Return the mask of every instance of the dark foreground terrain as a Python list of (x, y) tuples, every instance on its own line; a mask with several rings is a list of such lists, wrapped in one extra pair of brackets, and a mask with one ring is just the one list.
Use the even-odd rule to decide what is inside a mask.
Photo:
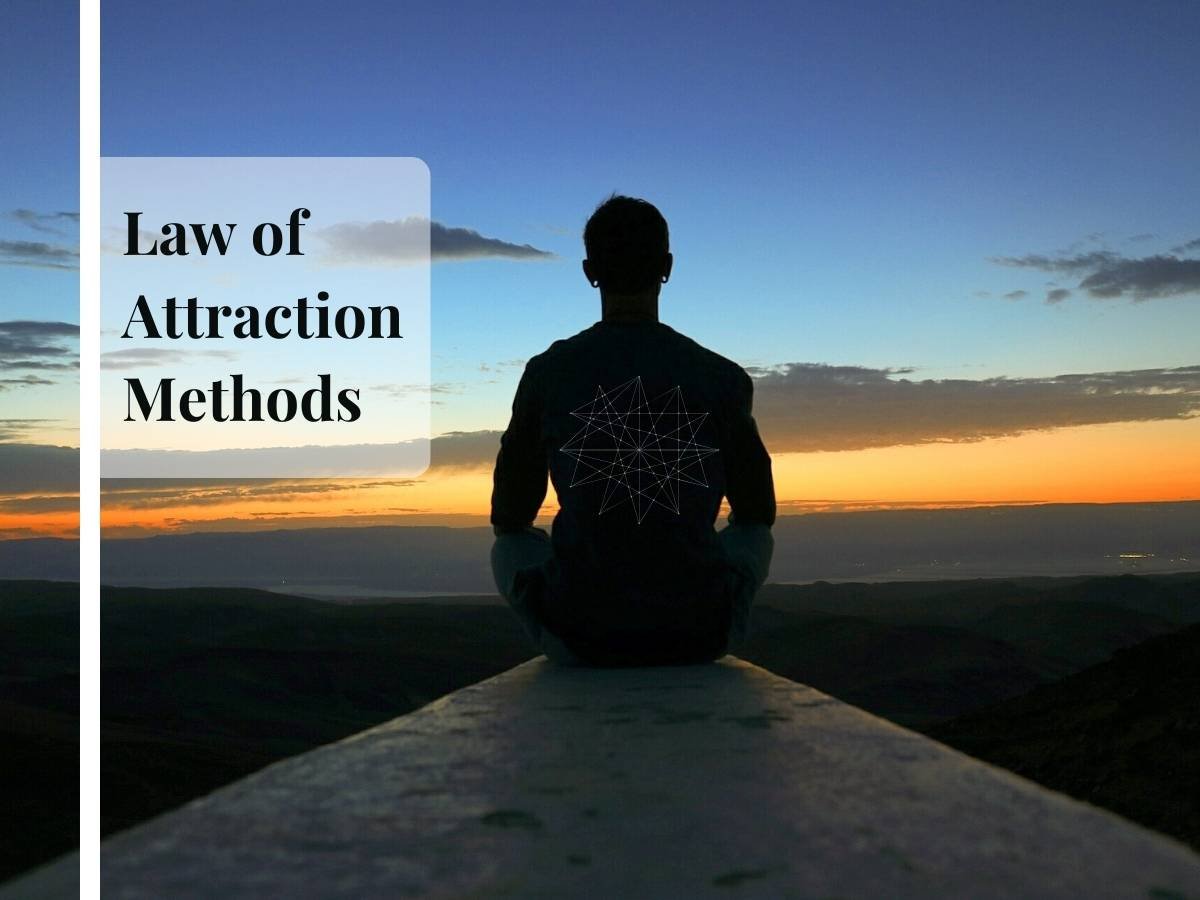
[[(283, 757), (342, 737), (405, 712), (529, 658), (531, 652), (511, 613), (492, 597), (458, 598), (461, 602), (337, 604), (252, 590), (108, 588), (103, 594), (103, 830), (109, 834)], [(999, 580), (930, 583), (771, 585), (764, 590), (750, 639), (738, 655), (902, 724), (924, 730), (1048, 685), (1109, 659), (1114, 652), (1200, 621), (1200, 575), (1174, 576)], [(1165, 772), (1160, 764), (1146, 770), (1150, 780)], [(947, 731), (939, 738), (957, 746), (958, 736)], [(1182, 722), (1187, 712), (1182, 694), (1178, 714)], [(1065, 709), (1074, 706), (1074, 695), (1064, 695)], [(1160, 816), (1155, 827), (1172, 830)]]
[[(767, 585), (755, 613), (752, 635), (738, 655), (971, 753), (1195, 843), (1200, 794), (1193, 784), (1197, 765), (1195, 661), (1200, 658), (1194, 623), (1200, 622), (1200, 574), (868, 584)], [(210, 588), (156, 590), (124, 587), (102, 591), (102, 830), (107, 836), (275, 761), (380, 723), (528, 659), (532, 652), (511, 613), (493, 597), (341, 604), (248, 589)], [(43, 850), (21, 856), (26, 866), (75, 845), (77, 701), (62, 679), (74, 683), (75, 645), (75, 586), (1, 582), (7, 656), (60, 642), (61, 666), (22, 687), (22, 702), (44, 718), (3, 717), (4, 740), (13, 747), (32, 729), (29, 769), (43, 779), (18, 777), (4, 767), (13, 810), (41, 810), (47, 833), (26, 836)], [(24, 619), (11, 611), (57, 592), (71, 595)]]
[(0, 881), (73, 849), (79, 844), (79, 625), (78, 584), (62, 582), (0, 582), (0, 799)]
[(1181, 839), (1200, 849), (1200, 625), (1194, 625), (1117, 652), (1110, 660), (1010, 700), (926, 729), (930, 736), (972, 755)]

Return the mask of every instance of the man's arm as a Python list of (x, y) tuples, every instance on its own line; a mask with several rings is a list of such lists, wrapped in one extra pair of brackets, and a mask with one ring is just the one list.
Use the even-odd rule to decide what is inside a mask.
[(533, 523), (547, 492), (547, 464), (541, 442), (541, 407), (540, 392), (531, 364), (527, 364), (517, 388), (509, 424), (502, 437), (494, 471), (491, 507), (491, 521), (495, 534), (522, 531)]
[(726, 492), (731, 508), (729, 524), (759, 523), (772, 526), (777, 516), (770, 457), (760, 437), (752, 413), (753, 381), (745, 371), (740, 371), (736, 398), (730, 426), (730, 450), (725, 456), (726, 476)]

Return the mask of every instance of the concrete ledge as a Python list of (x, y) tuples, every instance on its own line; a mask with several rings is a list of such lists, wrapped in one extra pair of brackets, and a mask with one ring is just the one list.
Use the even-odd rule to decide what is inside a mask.
[(78, 852), (71, 852), (0, 885), (0, 900), (76, 900), (80, 895), (80, 860)]
[(283, 762), (105, 842), (102, 848), (102, 887), (105, 898), (456, 897), (1099, 897), (1165, 898), (1200, 896), (1200, 857), (1176, 842), (1002, 772), (810, 689), (730, 657), (713, 666), (578, 671), (535, 660), (369, 731)]

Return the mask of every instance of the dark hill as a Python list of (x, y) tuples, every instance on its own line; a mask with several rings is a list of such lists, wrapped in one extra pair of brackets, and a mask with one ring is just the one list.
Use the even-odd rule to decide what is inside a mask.
[(964, 752), (1009, 769), (1046, 786), (1115, 811), (1146, 826), (1171, 834), (1200, 848), (1200, 624), (1117, 651), (1111, 659), (1016, 698), (926, 729), (928, 734)]
[(532, 656), (526, 638), (509, 610), (502, 606), (415, 604), (340, 605), (255, 590), (212, 588), (156, 590), (133, 588), (102, 588), (102, 834), (121, 829), (285, 757), (346, 736), (412, 710), (444, 694), (502, 671)]
[(1040, 598), (1030, 598), (1004, 603), (968, 625), (969, 629), (1009, 643), (1035, 655), (1054, 668), (1057, 674), (1066, 674), (1103, 661), (1117, 650), (1178, 629), (1178, 623), (1157, 615), (1107, 603), (1084, 600), (1073, 602)]
[(1036, 658), (1000, 640), (951, 626), (890, 624), (864, 618), (776, 613), (768, 607), (756, 611), (754, 632), (736, 655), (785, 677), (799, 681), (899, 723), (915, 727), (1023, 693), (1049, 676), (1049, 671)]
[(896, 623), (965, 625), (987, 614), (1004, 603), (1101, 603), (1184, 624), (1200, 621), (1200, 572), (1165, 575), (1076, 576), (1072, 577), (956, 580), (952, 581), (873, 583), (854, 582), (834, 583), (819, 581), (804, 585), (767, 584), (759, 595), (759, 602), (790, 612), (815, 612), (858, 616)]
[[(277, 760), (379, 723), (527, 659), (532, 651), (508, 608), (494, 602), (362, 602), (339, 604), (242, 588), (150, 589), (108, 586), (102, 594), (103, 826), (105, 833), (125, 827)], [(1156, 630), (1172, 626), (1163, 616), (1093, 601), (1107, 579), (1035, 579), (934, 583), (767, 586), (765, 604), (754, 609), (752, 638), (738, 655), (904, 724), (923, 727), (1017, 695)], [(1200, 604), (1200, 577), (1148, 576), (1188, 609)], [(1077, 591), (1068, 600), (1055, 597), (1064, 587)]]
[[(1107, 659), (1113, 651), (1200, 620), (1200, 574), (976, 580), (950, 582), (854, 583), (765, 586), (751, 619), (758, 638), (749, 653), (762, 655), (754, 660), (782, 674), (814, 684), (880, 714), (908, 724), (929, 723), (940, 714), (951, 716), (1022, 692), (1034, 684), (1018, 670), (1049, 681)], [(1009, 656), (990, 660), (998, 651), (995, 645), (977, 644), (972, 651), (987, 672), (969, 669), (959, 678), (952, 672), (954, 649), (943, 659), (933, 644), (929, 673), (937, 680), (950, 677), (960, 700), (926, 708), (916, 718), (888, 704), (886, 694), (874, 694), (869, 702), (855, 692), (859, 687), (839, 679), (825, 682), (822, 671), (805, 664), (803, 641), (789, 645), (771, 631), (790, 618), (795, 622), (849, 617), (874, 623), (880, 656), (861, 656), (852, 643), (845, 645), (857, 667), (880, 676), (892, 668), (898, 642), (914, 640), (913, 653), (925, 646), (922, 629), (937, 628), (951, 649), (968, 634), (1005, 644)], [(923, 695), (918, 684), (904, 695), (907, 702)]]
[(0, 794), (4, 801), (0, 838), (0, 881), (76, 848), (79, 834), (79, 591), (77, 583), (0, 581), (0, 744), (3, 763), (0, 767)]

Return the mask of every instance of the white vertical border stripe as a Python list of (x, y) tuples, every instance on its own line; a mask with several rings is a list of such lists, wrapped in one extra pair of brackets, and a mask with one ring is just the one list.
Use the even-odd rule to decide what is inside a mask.
[(100, 749), (99, 732), (100, 685), (99, 646), (100, 641), (99, 574), (99, 257), (100, 123), (100, 0), (80, 0), (79, 186), (80, 190), (79, 269), (80, 307), (79, 413), (80, 431), (79, 472), (80, 519), (79, 536), (80, 562), (80, 898), (99, 898), (99, 845)]

